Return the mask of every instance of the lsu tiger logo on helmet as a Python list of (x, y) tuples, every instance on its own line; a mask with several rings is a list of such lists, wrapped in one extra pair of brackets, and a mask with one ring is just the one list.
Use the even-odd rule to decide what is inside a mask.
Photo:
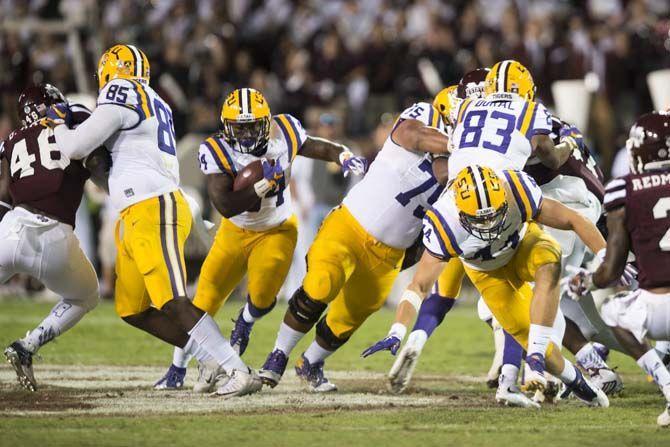
[(260, 91), (250, 88), (240, 88), (230, 93), (224, 102), (221, 112), (222, 134), (228, 143), (238, 152), (260, 156), (266, 153), (270, 132), (271, 113), (268, 103)]
[(534, 101), (536, 88), (531, 74), (529, 70), (519, 62), (512, 60), (505, 60), (495, 64), (489, 73), (487, 74), (484, 87), (486, 96), (498, 93), (505, 93), (519, 96), (519, 97), (528, 101)]
[(456, 206), (459, 212), (459, 219), (462, 225), (471, 235), (485, 241), (491, 241), (495, 239), (503, 232), (508, 206), (502, 182), (491, 168), (474, 165), (462, 169), (455, 178), (451, 186), (455, 199)]
[(148, 59), (143, 51), (132, 45), (117, 44), (105, 51), (98, 62), (97, 76), (100, 90), (110, 81), (114, 79), (136, 79), (148, 83), (150, 78), (150, 67)]
[(445, 125), (451, 125), (455, 122), (458, 109), (461, 101), (457, 96), (457, 85), (452, 85), (445, 88), (438, 93), (434, 98), (433, 105), (438, 111)]

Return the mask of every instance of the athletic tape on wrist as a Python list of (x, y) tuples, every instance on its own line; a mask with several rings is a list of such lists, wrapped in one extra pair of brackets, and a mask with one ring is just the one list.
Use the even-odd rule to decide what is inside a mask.
[(263, 198), (271, 191), (272, 187), (270, 183), (267, 179), (264, 179), (260, 180), (254, 184), (254, 189), (259, 198)]

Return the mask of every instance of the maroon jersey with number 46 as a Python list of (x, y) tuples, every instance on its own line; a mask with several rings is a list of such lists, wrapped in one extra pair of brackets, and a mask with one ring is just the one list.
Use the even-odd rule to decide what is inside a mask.
[(604, 204), (606, 212), (610, 212), (625, 206), (626, 218), (626, 226), (629, 236), (632, 250), (635, 255), (637, 265), (639, 269), (638, 279), (641, 288), (646, 289), (670, 286), (670, 170), (666, 170), (639, 174), (632, 174), (612, 180), (607, 184)]
[[(76, 211), (82, 199), (84, 184), (90, 175), (81, 162), (67, 159), (58, 149), (51, 129), (42, 124), (42, 120), (33, 124), (14, 130), (0, 146), (0, 163), (9, 163), (10, 181), (10, 192), (14, 206), (26, 205), (42, 212), (64, 223), (74, 226)], [(74, 123), (78, 124), (84, 121), (91, 113), (82, 106), (72, 106)]]

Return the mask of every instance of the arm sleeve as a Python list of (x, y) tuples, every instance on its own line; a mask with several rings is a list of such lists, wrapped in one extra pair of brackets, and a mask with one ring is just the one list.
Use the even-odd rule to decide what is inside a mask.
[(54, 130), (54, 133), (59, 150), (71, 159), (83, 159), (100, 146), (111, 136), (116, 132), (124, 127), (124, 125), (134, 113), (133, 111), (109, 105), (101, 105), (80, 125), (75, 129), (69, 129), (64, 125), (57, 126)]
[(536, 103), (536, 108), (531, 127), (531, 135), (541, 134), (548, 135), (552, 132), (552, 116), (544, 105), (540, 103)]
[(604, 201), (605, 212), (610, 212), (625, 205), (626, 199), (626, 178), (617, 178), (610, 181), (606, 186)]
[(510, 189), (524, 221), (530, 221), (536, 218), (540, 210), (543, 198), (542, 191), (533, 178), (529, 175), (522, 171), (508, 170), (503, 172)]

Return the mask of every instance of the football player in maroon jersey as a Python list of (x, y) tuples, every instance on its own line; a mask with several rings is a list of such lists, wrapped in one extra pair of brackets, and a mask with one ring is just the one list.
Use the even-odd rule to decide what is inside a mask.
[[(4, 355), (15, 370), (20, 384), (28, 390), (35, 391), (37, 387), (32, 368), (32, 358), (39, 348), (75, 325), (85, 314), (96, 306), (99, 297), (97, 277), (92, 265), (83, 252), (74, 233), (75, 214), (83, 195), (84, 184), (90, 175), (82, 162), (70, 160), (58, 150), (48, 121), (44, 118), (47, 110), (52, 104), (65, 102), (64, 95), (49, 83), (27, 87), (20, 96), (18, 102), (18, 113), (23, 125), (14, 131), (0, 145), (0, 218), (0, 283), (5, 282), (15, 274), (22, 273), (34, 276), (62, 298), (44, 320), (24, 338), (15, 341), (5, 349)], [(73, 125), (83, 122), (91, 113), (79, 104), (70, 104)]]
[(639, 271), (639, 288), (631, 292), (616, 295), (604, 304), (601, 311), (604, 322), (610, 326), (621, 345), (654, 380), (661, 389), (667, 401), (665, 411), (656, 419), (660, 426), (670, 426), (670, 373), (647, 340), (670, 340), (670, 115), (666, 112), (653, 112), (641, 116), (632, 127), (626, 144), (629, 154), (631, 173), (623, 177), (612, 180), (607, 186), (604, 204), (607, 214), (608, 239), (604, 261), (595, 272), (581, 271), (571, 279), (570, 286), (575, 293), (582, 294), (588, 290), (608, 287), (623, 272), (629, 251), (633, 251)]

